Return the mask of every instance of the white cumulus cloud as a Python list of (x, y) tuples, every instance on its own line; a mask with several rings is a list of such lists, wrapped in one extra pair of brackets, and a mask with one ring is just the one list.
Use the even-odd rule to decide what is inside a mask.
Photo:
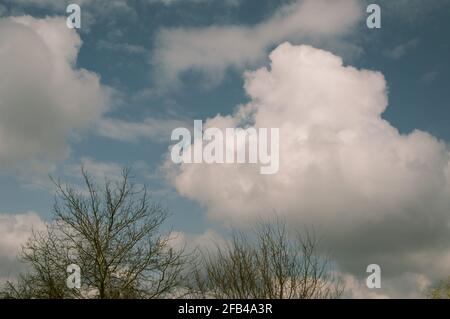
[(250, 224), (260, 216), (267, 216), (276, 211), (288, 220), (291, 225), (313, 225), (324, 239), (324, 248), (330, 251), (344, 271), (364, 276), (366, 265), (374, 263), (380, 264), (386, 277), (397, 278), (406, 272), (426, 274), (430, 278), (445, 276), (450, 265), (448, 255), (450, 244), (450, 155), (445, 143), (425, 132), (416, 130), (408, 134), (402, 134), (381, 116), (388, 104), (387, 85), (382, 73), (343, 65), (342, 59), (332, 53), (303, 45), (297, 47), (285, 42), (270, 54), (271, 66), (245, 74), (245, 89), (251, 100), (248, 104), (240, 106), (235, 114), (207, 119), (204, 127), (233, 127), (243, 122), (253, 122), (256, 128), (280, 128), (280, 169), (276, 175), (259, 175), (258, 165), (229, 165), (185, 164), (174, 167), (169, 160), (166, 167), (170, 180), (179, 193), (202, 204), (213, 219), (238, 225)]
[(69, 139), (79, 132), (87, 128), (105, 112), (110, 101), (111, 89), (101, 85), (99, 75), (76, 67), (77, 57), (82, 41), (75, 31), (68, 29), (64, 18), (53, 18), (37, 19), (27, 16), (0, 19), (0, 112), (0, 170), (10, 166), (18, 166), (33, 160), (55, 161), (67, 158), (69, 150)]

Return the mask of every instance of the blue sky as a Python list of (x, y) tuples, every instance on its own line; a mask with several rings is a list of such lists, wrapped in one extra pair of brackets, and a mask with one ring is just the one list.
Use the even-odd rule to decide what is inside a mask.
[[(366, 27), (365, 2), (358, 2), (356, 12), (335, 11), (340, 20), (336, 31), (322, 31), (319, 18), (317, 29), (303, 35), (301, 22), (297, 34), (295, 29), (267, 37), (261, 51), (257, 44), (248, 48), (252, 52), (258, 52), (262, 55), (226, 63), (229, 55), (210, 62), (208, 55), (194, 62), (187, 60), (189, 55), (199, 49), (203, 42), (192, 34), (199, 34), (212, 26), (221, 30), (227, 27), (244, 29), (251, 44), (253, 36), (265, 39), (263, 32), (277, 28), (283, 20), (274, 18), (282, 9), (289, 15), (297, 1), (253, 0), (221, 1), (215, 0), (157, 1), (144, 0), (126, 1), (85, 0), (81, 2), (82, 28), (77, 31), (82, 41), (73, 69), (87, 69), (101, 78), (101, 84), (114, 92), (105, 112), (96, 121), (81, 129), (76, 128), (66, 140), (70, 152), (61, 158), (45, 158), (45, 163), (52, 168), (35, 170), (27, 167), (29, 158), (18, 164), (0, 166), (0, 213), (19, 214), (32, 211), (47, 220), (51, 217), (53, 193), (46, 183), (48, 173), (75, 182), (74, 168), (84, 163), (87, 168), (99, 169), (99, 173), (115, 171), (121, 166), (133, 167), (138, 182), (147, 184), (155, 193), (154, 197), (170, 210), (173, 215), (170, 221), (171, 228), (191, 235), (202, 234), (209, 228), (226, 235), (227, 218), (218, 218), (204, 202), (210, 200), (195, 195), (183, 196), (180, 189), (167, 181), (163, 167), (170, 144), (170, 132), (174, 125), (181, 123), (192, 124), (194, 119), (214, 118), (217, 114), (232, 115), (237, 106), (252, 101), (244, 88), (243, 72), (269, 66), (268, 54), (286, 40), (295, 45), (309, 44), (342, 57), (345, 65), (381, 72), (386, 80), (389, 104), (382, 116), (403, 134), (408, 134), (416, 130), (426, 131), (444, 143), (450, 142), (450, 42), (446, 35), (450, 29), (450, 2), (445, 0), (421, 1), (378, 1), (382, 9), (382, 29), (370, 30)], [(4, 0), (0, 6), (0, 16), (7, 20), (10, 16), (30, 15), (35, 19), (65, 16), (65, 1), (56, 4), (51, 1)], [(193, 36), (189, 43), (201, 43), (174, 53), (169, 50), (177, 47), (176, 38)], [(238, 35), (224, 45), (223, 50), (231, 52), (246, 45)], [(104, 128), (105, 122), (127, 124), (131, 134), (124, 136), (125, 130), (112, 131)], [(187, 62), (176, 70), (174, 60)], [(259, 34), (254, 31), (263, 25), (270, 26)], [(268, 207), (274, 211), (280, 207)], [(324, 15), (334, 15), (324, 11)]]
[[(243, 89), (242, 70), (228, 70), (223, 81), (210, 89), (194, 74), (184, 74), (187, 79), (181, 86), (158, 95), (134, 99), (144, 91), (150, 90), (156, 86), (159, 76), (152, 66), (152, 50), (155, 46), (155, 36), (161, 28), (219, 25), (250, 25), (259, 23), (271, 15), (287, 1), (256, 1), (248, 0), (234, 6), (218, 1), (208, 1), (201, 3), (186, 1), (170, 5), (161, 3), (145, 4), (129, 0), (130, 12), (113, 12), (111, 17), (99, 15), (100, 19), (89, 26), (89, 31), (79, 33), (83, 41), (77, 61), (77, 66), (101, 74), (102, 83), (114, 87), (124, 96), (123, 100), (110, 114), (115, 117), (136, 121), (147, 116), (166, 118), (172, 116), (194, 119), (213, 117), (218, 113), (226, 114), (231, 113), (236, 105), (245, 102), (247, 98)], [(450, 42), (442, 38), (442, 31), (450, 29), (449, 6), (444, 6), (437, 10), (433, 10), (425, 17), (405, 6), (391, 11), (382, 8), (383, 27), (379, 30), (367, 30), (364, 21), (360, 22), (354, 39), (363, 52), (359, 57), (351, 57), (349, 62), (356, 67), (381, 71), (389, 83), (389, 99), (392, 106), (382, 115), (403, 132), (409, 132), (414, 129), (423, 129), (444, 140), (450, 140), (450, 128), (448, 121), (450, 110), (449, 73), (444, 71), (449, 69)], [(161, 163), (161, 157), (170, 143), (170, 136), (163, 145), (145, 141), (138, 143), (120, 143), (91, 134), (73, 145), (71, 158), (89, 157), (100, 161), (113, 162), (126, 166), (142, 160), (154, 170)], [(36, 210), (47, 216), (51, 200), (44, 191), (29, 191), (9, 176), (2, 176), (2, 211), (13, 211)], [(65, 13), (52, 8), (8, 2), (4, 5), (11, 10), (40, 17)], [(99, 47), (100, 41), (108, 41), (112, 43), (116, 40), (123, 44), (138, 46), (143, 51), (136, 53)], [(401, 57), (388, 57), (385, 52), (415, 40), (417, 44), (406, 48)], [(175, 200), (182, 202), (177, 208), (188, 204), (189, 210), (202, 210), (194, 203), (188, 203), (179, 197)], [(34, 198), (17, 204), (19, 197)], [(167, 204), (171, 206), (172, 199), (168, 199)]]

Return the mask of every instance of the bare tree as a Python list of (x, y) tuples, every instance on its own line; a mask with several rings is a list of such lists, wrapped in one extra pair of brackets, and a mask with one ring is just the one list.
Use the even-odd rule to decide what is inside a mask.
[(262, 223), (249, 235), (239, 232), (235, 232), (230, 242), (224, 245), (216, 245), (216, 250), (203, 252), (199, 263), (195, 266), (189, 288), (193, 297), (210, 298), (265, 299), (304, 299), (337, 298), (343, 293), (343, 287), (338, 279), (334, 276), (328, 259), (317, 254), (317, 242), (314, 236), (308, 232), (304, 235), (297, 233), (293, 236), (289, 235), (284, 222), (277, 221), (276, 223)]
[[(21, 258), (28, 266), (29, 272), (21, 276), (16, 284), (8, 282), (5, 297), (20, 298), (160, 298), (170, 296), (177, 288), (182, 280), (182, 270), (186, 260), (182, 250), (174, 250), (169, 243), (169, 234), (161, 234), (161, 227), (169, 215), (163, 208), (150, 202), (145, 187), (138, 187), (130, 181), (129, 170), (124, 170), (121, 180), (117, 182), (105, 181), (104, 187), (99, 188), (83, 169), (82, 174), (86, 190), (82, 190), (70, 185), (55, 181), (57, 192), (54, 208), (54, 220), (44, 233), (34, 233), (30, 240), (23, 247)], [(81, 270), (82, 285), (80, 289), (69, 289), (65, 283), (68, 276), (67, 266), (71, 264), (77, 264)]]

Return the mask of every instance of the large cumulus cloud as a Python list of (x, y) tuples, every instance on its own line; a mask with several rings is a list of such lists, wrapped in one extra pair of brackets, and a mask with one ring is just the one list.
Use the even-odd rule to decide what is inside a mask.
[(68, 29), (64, 18), (56, 18), (36, 19), (29, 16), (0, 19), (0, 169), (13, 165), (17, 166), (36, 159), (50, 161), (65, 159), (69, 152), (68, 139), (100, 117), (105, 112), (110, 99), (111, 91), (106, 87), (102, 86), (98, 74), (76, 67), (76, 60), (82, 41), (75, 31)]
[(228, 165), (184, 164), (177, 167), (167, 163), (170, 178), (179, 193), (204, 205), (210, 218), (239, 225), (250, 224), (261, 215), (266, 216), (276, 211), (294, 225), (314, 226), (324, 239), (323, 245), (337, 260), (343, 271), (363, 277), (367, 264), (379, 263), (386, 278), (400, 277), (419, 278), (415, 274), (425, 273), (429, 279), (444, 275), (450, 264), (449, 256), (450, 238), (449, 234), (450, 198), (449, 151), (445, 144), (426, 132), (416, 130), (408, 134), (402, 134), (381, 116), (388, 104), (387, 84), (381, 73), (343, 65), (342, 59), (328, 52), (308, 46), (294, 46), (286, 42), (272, 52), (270, 68), (264, 68), (245, 74), (245, 89), (251, 100), (248, 104), (239, 106), (234, 115), (216, 117), (206, 121), (205, 126), (224, 128), (250, 122), (257, 128), (280, 127), (280, 169), (276, 175), (260, 175), (258, 165)]

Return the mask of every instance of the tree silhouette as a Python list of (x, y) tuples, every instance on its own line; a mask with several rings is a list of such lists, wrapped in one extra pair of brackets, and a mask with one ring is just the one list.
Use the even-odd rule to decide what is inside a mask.
[(192, 295), (202, 298), (265, 299), (307, 299), (338, 298), (343, 293), (343, 286), (333, 273), (327, 258), (319, 255), (317, 251), (317, 241), (312, 233), (306, 232), (305, 236), (298, 233), (290, 237), (285, 223), (278, 221), (274, 223), (260, 223), (251, 234), (235, 232), (230, 242), (224, 245), (216, 245), (216, 250), (204, 252), (194, 270), (189, 287)]
[[(3, 294), (7, 298), (158, 298), (169, 296), (176, 291), (183, 279), (183, 269), (187, 260), (182, 250), (176, 250), (171, 247), (169, 234), (161, 234), (161, 227), (168, 217), (167, 211), (150, 201), (145, 187), (139, 187), (131, 182), (129, 170), (124, 170), (120, 181), (113, 182), (106, 180), (104, 186), (99, 187), (83, 168), (82, 173), (85, 189), (55, 181), (57, 191), (54, 208), (54, 219), (45, 232), (34, 233), (23, 247), (20, 258), (26, 264), (28, 271), (20, 276), (16, 283), (8, 282)], [(81, 288), (70, 289), (66, 284), (67, 274), (67, 265), (76, 264), (81, 268)]]

